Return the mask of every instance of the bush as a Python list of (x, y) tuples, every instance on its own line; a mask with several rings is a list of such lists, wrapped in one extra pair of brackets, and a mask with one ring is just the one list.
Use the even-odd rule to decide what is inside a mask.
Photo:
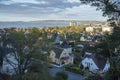
[(103, 79), (100, 75), (96, 74), (97, 75), (90, 75), (86, 78), (83, 80), (103, 80)]
[(71, 66), (67, 65), (66, 64), (65, 69), (71, 72), (77, 73), (83, 75), (85, 71), (83, 69), (79, 69), (81, 68), (77, 66)]
[(68, 74), (64, 72), (57, 72), (56, 74), (56, 78), (54, 79), (59, 80), (67, 80), (68, 78)]

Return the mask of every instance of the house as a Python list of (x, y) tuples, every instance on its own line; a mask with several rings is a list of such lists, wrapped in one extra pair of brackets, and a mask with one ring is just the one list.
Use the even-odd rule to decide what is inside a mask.
[(109, 67), (110, 69), (110, 64), (109, 59), (105, 58), (101, 56), (97, 56), (94, 52), (94, 54), (89, 52), (85, 52), (85, 56), (84, 54), (82, 61), (82, 64), (84, 68), (88, 68), (90, 70), (88, 71), (97, 72), (103, 73), (107, 71), (108, 71)]
[(0, 80), (9, 80), (10, 76), (6, 74), (1, 74), (0, 72)]
[(75, 40), (68, 38), (66, 40), (71, 47), (74, 47), (75, 45)]
[(52, 38), (52, 33), (49, 32), (47, 35), (47, 38), (50, 39)]
[(1, 73), (9, 75), (13, 75), (15, 73), (15, 69), (19, 68), (18, 67), (18, 62), (15, 57), (14, 54), (10, 53), (11, 54), (7, 54), (3, 59), (3, 63), (2, 66)]
[(58, 46), (63, 49), (68, 53), (72, 53), (72, 47), (70, 45), (64, 44), (65, 45), (61, 44), (63, 45)]
[(65, 49), (59, 48), (55, 48), (51, 50), (50, 53), (49, 57), (52, 63), (53, 62), (54, 62), (60, 66), (68, 64), (73, 64), (73, 55), (69, 54)]
[(45, 48), (43, 47), (42, 46), (41, 51), (43, 54), (47, 54), (48, 52), (49, 51)]
[(94, 31), (93, 27), (89, 26), (91, 27), (87, 27), (85, 28), (86, 32), (93, 32)]
[(95, 46), (97, 43), (93, 41), (90, 41), (88, 42), (89, 46)]
[[(1, 68), (0, 69), (0, 73), (4, 74), (11, 75), (15, 72), (15, 69), (13, 68), (17, 68), (17, 61), (15, 57), (11, 52), (10, 54), (9, 48), (11, 48), (10, 44), (9, 46), (8, 44), (6, 48), (0, 48), (0, 53), (2, 56), (0, 60)], [(11, 64), (10, 65), (10, 63), (11, 63)]]
[(74, 51), (79, 52), (83, 51), (83, 50), (85, 46), (81, 44), (77, 44), (74, 48)]
[[(13, 45), (9, 43), (6, 45), (6, 47), (1, 48), (2, 51), (1, 52), (3, 55), (2, 60), (2, 64), (0, 72), (3, 74), (12, 75), (16, 73), (17, 70), (18, 72), (18, 62), (19, 64), (18, 59), (19, 59), (18, 56), (17, 52), (11, 52), (11, 49), (15, 47), (11, 46)], [(23, 50), (23, 52), (27, 52), (28, 49), (28, 48), (26, 45)], [(27, 54), (29, 53), (25, 53)]]
[(70, 46), (66, 40), (64, 41), (59, 45), (60, 44), (56, 45), (56, 47), (64, 49), (67, 53), (72, 53), (72, 49), (71, 44)]
[(81, 36), (80, 39), (80, 41), (86, 41), (86, 40), (85, 36)]
[(104, 32), (112, 32), (113, 28), (114, 27), (104, 26), (102, 28), (103, 33)]
[(58, 42), (58, 44), (62, 44), (62, 34), (57, 34), (55, 41), (56, 45)]

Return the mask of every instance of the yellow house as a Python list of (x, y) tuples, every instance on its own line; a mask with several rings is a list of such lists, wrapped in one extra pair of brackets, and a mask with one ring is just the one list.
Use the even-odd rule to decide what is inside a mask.
[(65, 50), (61, 48), (55, 48), (51, 50), (50, 53), (49, 57), (52, 63), (53, 62), (54, 62), (60, 66), (62, 65), (73, 64), (73, 55), (72, 55)]

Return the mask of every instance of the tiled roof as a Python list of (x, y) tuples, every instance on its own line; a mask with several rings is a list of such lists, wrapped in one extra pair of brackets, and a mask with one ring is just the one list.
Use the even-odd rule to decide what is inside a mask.
[(100, 70), (103, 70), (107, 61), (107, 59), (101, 56), (97, 56), (96, 54), (90, 54), (92, 55), (88, 54), (85, 54), (83, 58), (91, 58)]
[(63, 49), (59, 48), (54, 48), (53, 51), (54, 51), (56, 55), (55, 58), (60, 58), (60, 56), (63, 51)]
[(71, 46), (69, 45), (60, 45), (61, 48), (71, 48)]
[(68, 57), (63, 57), (59, 60), (64, 60), (62, 61), (67, 60), (69, 59), (69, 55)]
[(92, 58), (93, 60), (96, 64), (100, 70), (103, 70), (107, 61), (107, 59), (100, 56), (99, 57), (95, 56)]

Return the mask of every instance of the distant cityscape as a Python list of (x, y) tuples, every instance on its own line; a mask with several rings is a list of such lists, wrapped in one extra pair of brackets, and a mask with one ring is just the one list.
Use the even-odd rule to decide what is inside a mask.
[(71, 20), (73, 21), (69, 20), (42, 20), (40, 21), (29, 21), (27, 22), (21, 21), (9, 22), (5, 21), (6, 22), (0, 22), (0, 27), (3, 28), (19, 27), (21, 28), (36, 27), (56, 27), (69, 26), (73, 26), (73, 25), (77, 26), (84, 25), (99, 24), (104, 24), (107, 22), (97, 21), (85, 21)]

